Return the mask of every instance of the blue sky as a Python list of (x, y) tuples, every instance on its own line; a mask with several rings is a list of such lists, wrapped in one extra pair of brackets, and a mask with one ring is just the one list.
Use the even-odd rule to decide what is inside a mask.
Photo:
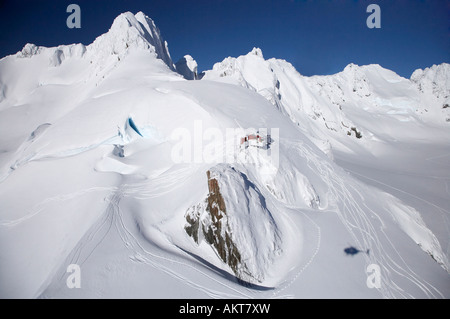
[[(16, 53), (28, 42), (46, 46), (76, 43), (89, 44), (98, 36), (108, 30), (116, 16), (125, 11), (137, 12), (142, 11), (152, 18), (161, 31), (164, 38), (169, 44), (169, 49), (174, 62), (185, 54), (190, 54), (196, 59), (201, 70), (211, 69), (215, 62), (222, 61), (225, 57), (246, 54), (254, 47), (260, 47), (266, 59), (273, 57), (288, 60), (304, 75), (332, 74), (341, 71), (349, 62), (361, 65), (377, 63), (408, 78), (415, 69), (450, 61), (450, 0), (387, 0), (383, 1), (367, 0), (174, 0), (27, 0), (0, 0), (0, 56)], [(71, 2), (81, 6), (81, 29), (69, 29), (66, 25), (66, 8)], [(366, 25), (367, 14), (366, 9), (373, 2), (381, 7), (381, 29), (369, 29)]]

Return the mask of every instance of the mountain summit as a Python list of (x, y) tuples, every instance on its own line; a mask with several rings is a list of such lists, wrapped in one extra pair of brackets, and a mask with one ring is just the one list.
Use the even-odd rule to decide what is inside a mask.
[(130, 12), (125, 12), (116, 17), (108, 32), (96, 38), (94, 42), (87, 46), (82, 44), (70, 45), (62, 45), (55, 48), (50, 48), (40, 47), (33, 44), (26, 44), (22, 51), (17, 54), (18, 57), (29, 58), (33, 56), (49, 50), (53, 51), (51, 58), (50, 64), (56, 66), (62, 63), (65, 59), (73, 56), (78, 57), (86, 56), (94, 64), (106, 65), (112, 61), (119, 61), (125, 57), (131, 52), (140, 50), (149, 52), (162, 61), (172, 70), (176, 70), (170, 55), (167, 42), (163, 40), (160, 31), (156, 26), (153, 20), (140, 11), (134, 15)]
[(96, 57), (104, 58), (110, 55), (117, 55), (119, 58), (122, 57), (130, 51), (138, 49), (148, 50), (156, 55), (156, 57), (162, 60), (168, 65), (170, 69), (174, 70), (174, 66), (168, 50), (168, 44), (163, 39), (159, 30), (156, 26), (153, 20), (140, 11), (134, 15), (129, 11), (118, 16), (114, 21), (111, 27), (107, 33), (97, 38), (91, 45), (93, 53)]

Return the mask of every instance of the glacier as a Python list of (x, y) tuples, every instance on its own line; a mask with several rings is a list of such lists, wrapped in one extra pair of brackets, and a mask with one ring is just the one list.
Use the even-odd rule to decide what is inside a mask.
[[(255, 48), (245, 56), (228, 57), (200, 75), (195, 61), (189, 54), (174, 65), (167, 44), (153, 20), (143, 13), (124, 12), (114, 20), (110, 29), (89, 45), (76, 44), (47, 48), (27, 43), (19, 53), (0, 59), (0, 298), (446, 298), (450, 297), (449, 260), (450, 256), (449, 225), (450, 146), (449, 65), (445, 63), (414, 72), (409, 80), (379, 65), (348, 65), (340, 74), (304, 77), (287, 60), (265, 59), (261, 49)], [(212, 132), (222, 132), (221, 137), (227, 136), (227, 130), (250, 132), (259, 129), (279, 129), (272, 142), (270, 151), (219, 143)], [(186, 150), (212, 150), (213, 161), (174, 162), (173, 151), (180, 141), (172, 134), (181, 128), (190, 138)], [(80, 265), (82, 282), (79, 289), (69, 289), (66, 283), (70, 264)], [(366, 284), (371, 265), (379, 265), (382, 286), (372, 289)], [(368, 253), (348, 257), (343, 250), (350, 245)], [(223, 153), (234, 159), (223, 164)]]

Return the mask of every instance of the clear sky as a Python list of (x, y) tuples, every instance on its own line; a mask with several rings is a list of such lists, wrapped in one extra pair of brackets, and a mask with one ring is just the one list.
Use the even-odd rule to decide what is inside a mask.
[[(76, 43), (88, 44), (108, 30), (116, 16), (125, 11), (137, 12), (142, 11), (154, 20), (168, 44), (174, 63), (185, 54), (190, 54), (197, 60), (200, 70), (212, 69), (213, 64), (229, 56), (236, 57), (247, 53), (254, 47), (260, 47), (266, 59), (273, 57), (288, 60), (304, 75), (319, 75), (340, 72), (349, 62), (361, 65), (376, 63), (408, 78), (415, 69), (427, 67), (444, 62), (450, 63), (450, 0), (279, 0), (69, 0), (0, 0), (0, 57), (16, 53), (28, 42), (46, 46)], [(81, 6), (81, 29), (69, 29), (66, 25), (66, 8), (71, 2)], [(381, 29), (370, 29), (366, 26), (367, 6), (373, 2), (381, 7)]]

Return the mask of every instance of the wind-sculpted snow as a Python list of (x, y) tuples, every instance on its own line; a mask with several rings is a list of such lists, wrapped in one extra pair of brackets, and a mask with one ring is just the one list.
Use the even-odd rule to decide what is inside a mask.
[(179, 74), (183, 75), (184, 78), (188, 80), (197, 80), (198, 78), (198, 72), (197, 70), (198, 66), (196, 61), (189, 55), (185, 55), (184, 57), (179, 60), (176, 64), (176, 69)]

